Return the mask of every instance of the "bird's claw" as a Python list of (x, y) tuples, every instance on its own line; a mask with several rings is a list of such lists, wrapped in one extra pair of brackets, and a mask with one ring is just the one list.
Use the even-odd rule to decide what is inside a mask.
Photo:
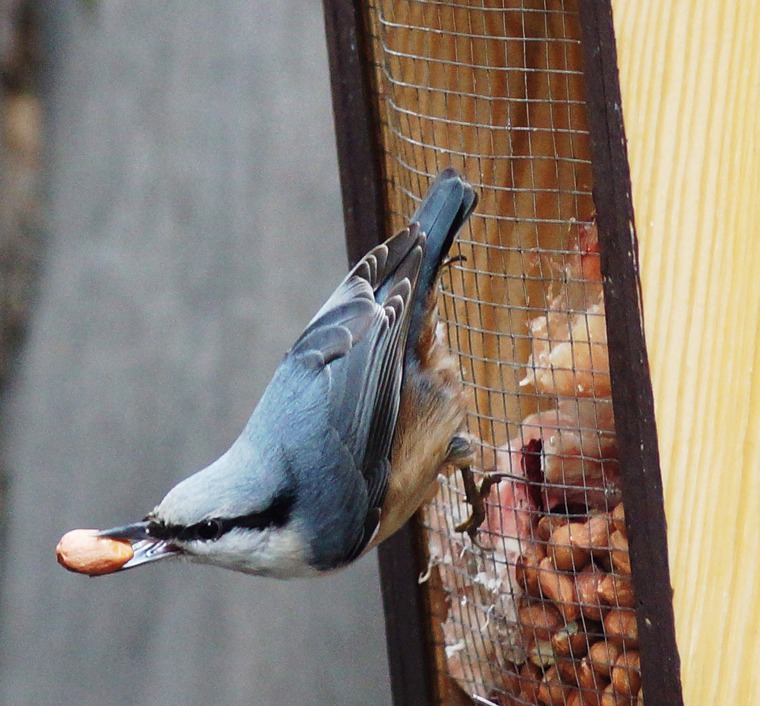
[(497, 484), (504, 478), (503, 474), (492, 472), (487, 475), (478, 487), (474, 475), (470, 466), (466, 466), (459, 469), (462, 476), (466, 502), (472, 507), (470, 515), (466, 520), (455, 527), (457, 532), (466, 532), (474, 544), (480, 547), (477, 538), (479, 529), (486, 518), (486, 510), (485, 501), (488, 496), (493, 485)]
[(441, 268), (447, 268), (458, 262), (467, 262), (467, 257), (462, 254), (457, 254), (446, 258), (442, 261)]

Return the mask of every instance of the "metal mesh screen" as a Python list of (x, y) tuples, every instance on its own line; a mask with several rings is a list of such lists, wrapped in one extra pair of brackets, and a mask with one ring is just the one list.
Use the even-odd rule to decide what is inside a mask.
[(480, 205), (458, 242), (463, 258), (446, 270), (440, 307), (451, 348), (459, 357), (463, 379), (473, 398), (467, 424), (476, 449), (475, 474), (485, 498), (486, 516), (474, 539), (455, 528), (471, 513), (459, 473), (440, 478), (440, 490), (423, 512), (430, 569), (421, 578), (429, 593), (440, 703), (531, 704), (633, 703), (641, 698), (633, 599), (620, 492), (609, 377), (603, 300), (593, 205), (589, 138), (586, 125), (579, 21), (575, 2), (558, 0), (370, 0), (368, 16), (379, 104), (392, 232), (404, 226), (432, 177), (449, 164), (459, 168), (480, 194)]

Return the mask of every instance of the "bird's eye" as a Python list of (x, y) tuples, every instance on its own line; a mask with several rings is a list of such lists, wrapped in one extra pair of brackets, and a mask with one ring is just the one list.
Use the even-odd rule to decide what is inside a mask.
[(206, 541), (216, 540), (221, 534), (222, 530), (222, 526), (218, 519), (209, 519), (198, 524), (196, 530), (196, 536), (199, 540)]

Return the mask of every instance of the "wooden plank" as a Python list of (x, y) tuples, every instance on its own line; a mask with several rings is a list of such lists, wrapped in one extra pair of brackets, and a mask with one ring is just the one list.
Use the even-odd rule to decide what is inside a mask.
[(760, 267), (760, 200), (760, 160), (757, 149), (760, 139), (760, 5), (742, 0), (710, 3), (613, 0), (614, 21), (640, 253), (643, 306), (660, 446), (676, 628), (682, 658), (684, 698), (687, 703), (760, 703), (760, 678), (756, 667), (760, 653), (760, 570), (758, 559), (760, 486), (760, 291), (756, 278)]
[(389, 665), (394, 706), (432, 706), (439, 703), (433, 692), (431, 675), (432, 651), (427, 615), (427, 603), (417, 579), (423, 571), (419, 543), (420, 531), (413, 519), (378, 548), (383, 600), (385, 611)]
[(80, 706), (151, 704), (327, 704), (345, 706), (390, 704), (377, 572), (371, 559), (319, 580), (281, 582), (179, 562), (153, 566), (98, 580), (64, 572), (55, 560), (54, 547), (62, 532), (77, 526), (110, 526), (144, 516), (173, 484), (222, 453), (239, 432), (282, 355), (346, 271), (321, 8), (313, 3), (243, 1), (196, 3), (42, 1), (38, 3), (45, 133), (43, 160), (45, 260), (29, 338), (2, 406), (2, 451), (7, 472), (0, 571), (0, 704), (76, 704)]
[(363, 21), (362, 4), (356, 0), (324, 0), (323, 4), (330, 71), (338, 157), (349, 263), (353, 265), (371, 248), (386, 239), (385, 204), (379, 141), (379, 129), (376, 122), (377, 100), (372, 90), (371, 73)]

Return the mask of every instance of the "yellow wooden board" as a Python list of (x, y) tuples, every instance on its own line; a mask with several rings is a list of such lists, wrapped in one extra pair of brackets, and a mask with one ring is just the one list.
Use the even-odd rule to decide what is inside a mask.
[(632, 176), (634, 209), (639, 240), (647, 342), (651, 367), (664, 484), (675, 613), (686, 704), (760, 704), (760, 331), (760, 4), (751, 0), (727, 0), (703, 3), (692, 0), (613, 0), (624, 117)]

